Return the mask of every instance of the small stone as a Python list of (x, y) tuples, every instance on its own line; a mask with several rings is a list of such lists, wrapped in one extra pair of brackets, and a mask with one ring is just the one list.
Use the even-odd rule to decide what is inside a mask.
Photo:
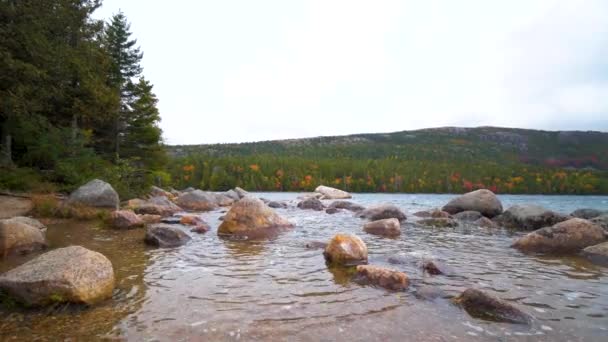
[(164, 248), (180, 246), (185, 244), (192, 239), (184, 232), (178, 228), (169, 225), (163, 224), (157, 224), (149, 227), (146, 232), (145, 238), (144, 240), (147, 244)]
[(385, 219), (369, 222), (364, 225), (363, 230), (370, 234), (388, 236), (397, 236), (401, 234), (401, 229), (399, 220), (395, 218), (388, 218), (390, 219)]
[(359, 279), (387, 289), (396, 291), (406, 289), (409, 285), (409, 279), (405, 273), (377, 266), (364, 265), (360, 265), (356, 268)]
[(460, 296), (456, 297), (454, 301), (465, 309), (471, 316), (482, 319), (498, 322), (502, 322), (520, 324), (528, 324), (532, 322), (532, 317), (513, 305), (507, 302), (486, 293), (480, 290), (469, 288), (464, 291)]
[(368, 253), (365, 243), (356, 235), (344, 234), (336, 234), (330, 241), (326, 247), (324, 253), (323, 253), (326, 260), (329, 264), (340, 265), (353, 265), (367, 263)]

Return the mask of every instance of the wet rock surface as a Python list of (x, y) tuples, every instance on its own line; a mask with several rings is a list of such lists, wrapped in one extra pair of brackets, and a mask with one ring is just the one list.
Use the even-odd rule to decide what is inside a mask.
[(369, 222), (364, 224), (363, 229), (366, 232), (370, 234), (386, 236), (393, 236), (391, 237), (397, 236), (401, 234), (401, 228), (399, 220), (392, 218), (385, 219)]
[(465, 211), (476, 211), (487, 217), (491, 218), (502, 213), (503, 209), (502, 204), (494, 193), (485, 189), (480, 189), (455, 198), (454, 198), (441, 209), (453, 215)]
[(348, 201), (333, 201), (328, 207), (328, 208), (333, 209), (343, 209), (348, 210), (354, 212), (359, 212), (365, 209), (364, 207), (358, 204)]
[(50, 251), (20, 266), (5, 273), (0, 276), (0, 289), (24, 304), (32, 306), (42, 306), (57, 303), (65, 302), (89, 304), (93, 304), (111, 297), (115, 282), (112, 264), (106, 257), (101, 254), (79, 246), (71, 246)]
[(352, 196), (347, 192), (334, 188), (320, 185), (315, 190), (315, 192), (321, 194), (323, 199), (345, 199), (352, 198)]
[(350, 234), (337, 234), (330, 240), (325, 249), (323, 254), (327, 263), (334, 265), (354, 265), (367, 263), (368, 253), (367, 247), (363, 240), (357, 236)]
[(368, 219), (372, 221), (375, 221), (383, 219), (394, 218), (398, 219), (400, 222), (406, 220), (406, 216), (400, 208), (394, 205), (390, 204), (384, 204), (382, 205), (373, 206), (358, 212), (357, 216), (361, 218)]
[(147, 228), (146, 234), (144, 240), (148, 245), (155, 246), (163, 248), (176, 247), (183, 245), (187, 243), (191, 240), (191, 237), (182, 230), (174, 226), (165, 224), (155, 224)]
[(464, 291), (460, 296), (456, 297), (454, 301), (466, 310), (471, 316), (482, 319), (491, 321), (521, 324), (530, 324), (532, 321), (532, 317), (512, 304), (498, 298), (483, 291), (470, 288)]
[(583, 219), (576, 218), (561, 222), (551, 227), (542, 228), (528, 234), (518, 239), (513, 245), (513, 247), (525, 252), (556, 253), (567, 253), (576, 252), (586, 247), (601, 243), (605, 240), (605, 236), (604, 232), (600, 227), (589, 221)]
[(409, 279), (405, 273), (382, 267), (367, 265), (358, 265), (356, 269), (357, 273), (357, 277), (356, 278), (358, 282), (367, 283), (395, 291), (408, 289), (409, 283)]
[(608, 265), (608, 242), (604, 242), (599, 244), (591, 246), (585, 248), (581, 251), (581, 255), (585, 257), (593, 262), (603, 265)]
[(11, 255), (21, 255), (31, 253), (31, 252), (43, 249), (47, 247), (45, 236), (39, 227), (34, 226), (27, 224), (20, 220), (14, 220), (9, 219), (5, 220), (0, 220), (0, 257), (5, 257)]
[(318, 199), (313, 197), (309, 198), (308, 198), (301, 201), (297, 204), (297, 207), (301, 209), (306, 209), (311, 210), (320, 211), (324, 210), (324, 206), (322, 202)]
[(118, 229), (131, 229), (136, 228), (143, 227), (145, 223), (141, 217), (136, 214), (132, 211), (128, 210), (121, 210), (119, 211), (115, 211), (111, 213), (110, 218), (110, 224), (113, 228)]
[(218, 230), (218, 235), (246, 238), (263, 238), (270, 237), (283, 230), (293, 228), (293, 224), (278, 214), (259, 199), (251, 197), (245, 197), (234, 204), (226, 214)]
[(449, 218), (426, 218), (428, 219), (423, 219), (418, 221), (418, 223), (425, 226), (441, 228), (449, 228), (458, 227), (459, 225), (457, 221), (453, 219)]
[(540, 228), (552, 226), (559, 222), (566, 221), (569, 217), (547, 209), (537, 205), (514, 205), (508, 209), (501, 215), (495, 218), (494, 221), (499, 224), (508, 228), (525, 231), (535, 230)]

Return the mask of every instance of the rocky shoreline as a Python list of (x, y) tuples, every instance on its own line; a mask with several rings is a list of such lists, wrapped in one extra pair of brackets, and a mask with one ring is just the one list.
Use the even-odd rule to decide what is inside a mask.
[[(341, 190), (321, 186), (313, 193), (304, 195), (296, 201), (271, 201), (257, 197), (238, 187), (221, 194), (194, 189), (168, 190), (153, 187), (147, 197), (120, 202), (118, 195), (109, 184), (99, 180), (94, 180), (82, 186), (60, 205), (74, 209), (84, 208), (101, 213), (108, 228), (120, 230), (131, 229), (145, 229), (144, 243), (161, 248), (177, 248), (191, 241), (190, 233), (201, 234), (210, 233), (210, 225), (196, 212), (221, 210), (225, 214), (216, 233), (222, 238), (242, 240), (266, 239), (298, 227), (277, 213), (276, 208), (298, 208), (302, 210), (324, 211), (328, 215), (338, 213), (349, 213), (362, 219), (361, 234), (338, 234), (328, 241), (310, 241), (302, 247), (321, 249), (328, 268), (353, 269), (352, 276), (353, 281), (388, 291), (407, 291), (413, 284), (406, 273), (368, 263), (368, 252), (363, 233), (391, 238), (407, 232), (404, 226), (406, 222), (430, 229), (452, 229), (456, 227), (470, 225), (492, 229), (506, 229), (528, 233), (514, 240), (512, 246), (522, 252), (521, 257), (525, 259), (527, 254), (579, 255), (603, 266), (608, 258), (608, 212), (591, 209), (579, 209), (567, 215), (551, 211), (536, 205), (516, 205), (504, 210), (499, 198), (489, 190), (481, 189), (454, 198), (441, 208), (431, 208), (408, 215), (390, 203), (374, 205), (366, 208), (349, 200), (353, 196)], [(38, 307), (59, 303), (71, 303), (91, 305), (110, 298), (115, 280), (111, 262), (101, 254), (78, 246), (72, 246), (47, 252), (22, 265), (0, 275), (0, 292), (25, 305)], [(26, 254), (46, 248), (44, 224), (23, 215), (0, 220), (0, 255)], [(480, 290), (470, 288), (451, 300), (460, 306), (472, 316), (502, 322), (530, 324), (532, 316), (513, 305)], [(420, 265), (430, 276), (458, 273), (457, 270), (448, 270), (439, 260), (423, 260)], [(395, 259), (396, 265), (402, 261)]]

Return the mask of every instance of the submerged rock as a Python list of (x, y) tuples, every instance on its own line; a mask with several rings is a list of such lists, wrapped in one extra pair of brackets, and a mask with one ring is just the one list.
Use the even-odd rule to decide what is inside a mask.
[(401, 222), (402, 221), (406, 220), (406, 216), (397, 206), (390, 204), (382, 204), (384, 205), (379, 205), (368, 208), (358, 213), (357, 217), (368, 219), (374, 221), (378, 220), (391, 218), (395, 218)]
[(144, 214), (143, 215), (139, 215), (140, 219), (145, 223), (143, 224), (151, 224), (160, 223), (162, 219), (162, 216), (158, 215)]
[(388, 236), (397, 236), (401, 234), (401, 229), (399, 220), (392, 218), (385, 219), (369, 222), (364, 225), (363, 230), (370, 234)]
[(514, 205), (508, 209), (501, 215), (495, 218), (495, 222), (509, 228), (527, 231), (552, 226), (560, 222), (565, 221), (570, 218), (537, 205)]
[(417, 217), (428, 218), (451, 218), (450, 214), (446, 212), (441, 210), (436, 209), (434, 210), (430, 210), (420, 211), (413, 214), (413, 215)]
[(357, 212), (361, 211), (365, 209), (364, 207), (358, 204), (348, 201), (335, 201), (330, 204), (328, 208), (335, 209), (343, 209), (348, 210), (353, 212)]
[(287, 203), (283, 202), (275, 201), (269, 201), (267, 205), (271, 208), (276, 208), (274, 209), (280, 208), (284, 209), (288, 207)]
[(329, 208), (324, 211), (328, 214), (335, 214), (341, 211), (339, 210), (341, 209), (333, 208)]
[(325, 208), (323, 204), (319, 199), (311, 197), (303, 200), (297, 204), (297, 207), (301, 209), (308, 209), (312, 210), (321, 211)]
[(607, 265), (608, 263), (608, 242), (604, 242), (599, 244), (591, 246), (585, 248), (581, 251), (581, 255), (585, 257), (593, 262), (600, 264)]
[(150, 245), (164, 248), (180, 246), (185, 244), (192, 239), (190, 236), (180, 229), (166, 224), (156, 224), (151, 226), (147, 229), (144, 241)]
[(78, 188), (78, 189), (71, 194), (68, 200), (68, 204), (73, 205), (82, 205), (90, 207), (105, 208), (112, 208), (117, 209), (119, 205), (119, 198), (118, 194), (111, 185), (101, 180), (95, 179)]
[(351, 194), (345, 191), (334, 188), (321, 185), (316, 188), (314, 191), (323, 195), (322, 199), (345, 199), (352, 198)]
[(319, 241), (310, 241), (305, 244), (305, 247), (309, 249), (324, 249), (327, 247), (327, 243)]
[(205, 192), (200, 190), (194, 190), (189, 192), (185, 193), (178, 197), (176, 201), (177, 205), (184, 209), (196, 211), (208, 211), (216, 209), (218, 206), (217, 198), (215, 194), (209, 192)]
[(103, 255), (79, 246), (71, 246), (50, 251), (20, 266), (5, 273), (0, 276), (0, 289), (24, 304), (32, 306), (41, 306), (61, 302), (92, 304), (111, 297), (114, 287), (115, 281), (113, 268), (111, 262)]
[(480, 213), (481, 212), (468, 210), (469, 211), (463, 211), (453, 215), (453, 218), (459, 220), (469, 222), (473, 222), (478, 220), (483, 217), (485, 217)]
[(453, 219), (449, 218), (430, 218), (426, 219), (423, 219), (418, 221), (418, 223), (427, 226), (443, 228), (447, 228), (458, 227), (459, 225), (457, 221)]
[(567, 221), (561, 222), (551, 227), (542, 228), (528, 234), (519, 239), (511, 246), (525, 252), (560, 253), (576, 252), (586, 247), (601, 243), (605, 240), (604, 231), (598, 226), (587, 220), (574, 218)]
[(424, 271), (431, 275), (453, 275), (454, 273), (451, 267), (447, 266), (443, 263), (437, 260), (433, 259), (429, 259), (423, 258), (421, 262), (421, 266)]
[(473, 222), (473, 224), (480, 227), (489, 228), (499, 228), (499, 225), (493, 221), (485, 217), (482, 217), (477, 220)]
[(349, 234), (336, 234), (327, 245), (323, 254), (327, 262), (334, 265), (354, 265), (367, 263), (368, 253), (366, 245), (358, 236)]
[(503, 209), (502, 205), (498, 198), (492, 191), (485, 189), (482, 189), (470, 192), (453, 199), (441, 209), (453, 215), (465, 211), (476, 211), (487, 217), (491, 218), (502, 213)]
[(386, 268), (368, 265), (358, 265), (356, 269), (359, 280), (368, 283), (394, 291), (406, 289), (409, 285), (409, 279), (405, 273)]
[(577, 218), (587, 219), (591, 219), (602, 215), (607, 213), (603, 211), (595, 209), (584, 208), (582, 209), (578, 209), (571, 213), (570, 216)]
[(604, 214), (604, 215), (599, 216), (592, 219), (590, 221), (595, 224), (599, 226), (608, 234), (608, 214)]
[(293, 228), (293, 225), (286, 219), (280, 216), (272, 209), (267, 206), (259, 199), (252, 197), (246, 197), (235, 203), (225, 216), (222, 223), (218, 229), (218, 235), (225, 236), (231, 236), (243, 238), (262, 238), (269, 237), (283, 230)]
[(465, 290), (462, 294), (453, 300), (465, 309), (471, 316), (482, 319), (491, 321), (521, 324), (528, 324), (532, 322), (532, 317), (515, 306), (507, 302), (480, 290), (470, 288)]
[(118, 210), (120, 211), (115, 211), (111, 213), (110, 218), (110, 224), (113, 228), (120, 229), (129, 229), (136, 228), (144, 226), (144, 222), (141, 217), (136, 214), (130, 210)]
[(44, 235), (40, 228), (24, 223), (20, 220), (8, 219), (0, 221), (0, 257), (5, 257), (9, 255), (22, 254), (26, 254), (38, 250), (43, 249), (47, 246)]
[(180, 222), (179, 223), (183, 225), (192, 226), (191, 232), (200, 233), (204, 233), (208, 232), (211, 228), (210, 227), (200, 216), (192, 215), (185, 215), (180, 218)]

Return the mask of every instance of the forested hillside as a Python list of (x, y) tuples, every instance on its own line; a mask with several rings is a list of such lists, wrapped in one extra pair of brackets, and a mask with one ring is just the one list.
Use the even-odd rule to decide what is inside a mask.
[(103, 178), (114, 184), (121, 193), (134, 194), (162, 175), (166, 157), (161, 140), (160, 119), (152, 84), (144, 78), (141, 63), (143, 55), (131, 34), (128, 21), (123, 13), (118, 13), (106, 22), (93, 19), (92, 14), (102, 3), (98, 0), (0, 0), (0, 128), (1, 134), (0, 189), (51, 190), (69, 189), (95, 177)]
[(484, 187), (500, 193), (549, 193), (608, 194), (608, 133), (571, 131), (557, 132), (490, 127), (470, 128), (454, 128), (450, 127), (380, 134), (362, 134), (346, 136), (272, 141), (252, 143), (187, 146), (174, 146), (169, 149), (174, 161), (170, 164), (175, 186), (195, 186), (217, 190), (222, 190), (238, 185), (248, 189), (286, 191), (309, 191), (321, 183), (356, 192), (462, 192)]

